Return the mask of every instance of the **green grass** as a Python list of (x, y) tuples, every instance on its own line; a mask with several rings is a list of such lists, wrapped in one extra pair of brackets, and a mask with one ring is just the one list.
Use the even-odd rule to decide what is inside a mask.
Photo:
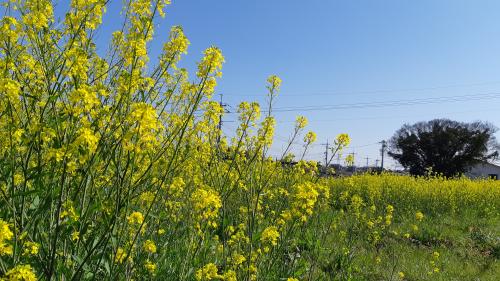
[[(377, 211), (370, 211), (369, 193), (361, 195), (364, 201), (358, 217), (351, 207), (351, 201), (340, 199), (338, 195), (333, 197), (331, 209), (321, 214), (316, 221), (312, 222), (308, 232), (304, 237), (317, 237), (321, 242), (315, 241), (319, 246), (309, 248), (308, 256), (310, 263), (317, 263), (317, 270), (310, 276), (317, 280), (488, 280), (495, 281), (500, 279), (500, 215), (490, 211), (487, 216), (473, 204), (460, 206), (456, 210), (441, 208), (434, 208), (433, 203), (419, 201), (418, 195), (407, 195), (415, 200), (392, 201), (393, 195), (401, 192), (394, 183), (381, 185), (373, 184), (379, 179), (372, 177), (372, 185), (384, 195), (377, 198)], [(391, 226), (370, 228), (365, 225), (367, 221), (378, 216), (384, 217), (386, 213), (385, 206), (389, 203), (395, 207)], [(341, 194), (341, 191), (349, 191), (349, 195), (360, 194), (357, 184), (352, 187), (343, 184), (344, 178), (331, 181), (334, 188), (333, 193)], [(333, 222), (336, 228), (323, 237), (320, 233), (315, 233), (321, 226)], [(415, 215), (416, 210), (424, 212), (424, 219), (417, 222)], [(487, 200), (491, 200), (491, 206), (498, 206), (500, 198), (493, 196)], [(373, 231), (379, 232), (380, 240), (372, 242)], [(366, 181), (366, 175), (361, 178), (353, 179)], [(434, 252), (440, 253), (438, 258), (433, 257)], [(418, 225), (418, 230), (413, 230), (413, 225)], [(437, 267), (440, 272), (431, 272)], [(404, 274), (403, 278), (399, 275), (400, 271)], [(404, 237), (407, 232), (411, 237)], [(447, 200), (445, 197), (438, 200)]]

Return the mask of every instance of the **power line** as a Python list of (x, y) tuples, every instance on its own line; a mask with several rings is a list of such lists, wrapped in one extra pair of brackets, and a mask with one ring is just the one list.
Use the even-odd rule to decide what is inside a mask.
[[(478, 86), (491, 85), (500, 84), (500, 81), (491, 81), (487, 82), (482, 82), (466, 84), (455, 84), (439, 86), (428, 87), (414, 88), (390, 89), (385, 89), (362, 91), (333, 92), (320, 92), (298, 93), (293, 93), (287, 94), (286, 92), (279, 94), (287, 97), (300, 96), (326, 96), (349, 95), (356, 95), (373, 94), (388, 93), (411, 92), (418, 92), (435, 90), (452, 88), (456, 88)], [(257, 94), (251, 93), (243, 94), (241, 93), (237, 94), (233, 94), (225, 93), (229, 96), (234, 97), (260, 96), (264, 97), (266, 94)]]
[[(346, 121), (366, 120), (383, 119), (406, 118), (411, 118), (423, 116), (428, 116), (428, 114), (424, 114), (426, 115), (403, 115), (381, 116), (375, 116), (369, 117), (369, 116), (357, 118), (345, 118), (325, 119), (313, 120), (309, 120), (308, 119), (309, 123), (323, 122)], [(445, 115), (455, 114), (472, 113), (476, 113), (479, 111), (477, 110), (470, 110), (466, 111), (444, 112), (440, 112), (440, 114)], [(283, 121), (279, 121), (277, 122), (278, 124), (287, 123), (294, 123), (297, 121), (293, 120), (287, 120)], [(494, 111), (498, 111), (498, 109), (478, 109), (482, 112)]]
[(360, 148), (370, 146), (376, 145), (380, 143), (381, 142), (375, 142), (377, 143), (372, 143), (363, 145), (353, 146), (349, 146), (349, 148)]
[[(277, 108), (272, 112), (310, 111), (317, 110), (352, 109), (365, 108), (374, 107), (372, 108), (387, 107), (407, 106), (416, 105), (423, 105), (436, 103), (457, 102), (490, 99), (496, 99), (500, 98), (500, 93), (490, 93), (486, 94), (469, 95), (455, 96), (449, 96), (433, 98), (408, 100), (401, 100), (382, 102), (368, 103), (357, 103), (333, 105), (310, 106), (300, 107), (289, 107)], [(388, 116), (386, 117), (375, 117), (353, 118), (343, 118), (316, 120), (310, 120), (310, 122), (329, 122), (343, 120), (341, 121), (373, 119), (383, 119), (399, 117), (402, 118), (413, 116)], [(473, 111), (447, 112), (443, 114), (456, 114), (472, 112), (476, 112), (475, 110)], [(294, 123), (295, 121), (279, 121), (276, 123)], [(234, 111), (226, 111), (227, 114), (238, 114)], [(231, 105), (225, 104), (225, 106), (233, 107)], [(480, 109), (483, 113), (486, 110)]]
[[(423, 116), (427, 117), (429, 114), (421, 115), (402, 115), (380, 116), (367, 116), (356, 118), (344, 118), (326, 119), (308, 120), (309, 123), (325, 122), (344, 121), (370, 120), (390, 119), (399, 118), (414, 118)], [(485, 112), (498, 111), (498, 109), (496, 108), (485, 109), (481, 108), (481, 109), (463, 111), (443, 112), (439, 112), (439, 114), (444, 115), (459, 114), (470, 113)], [(285, 120), (281, 121), (277, 121), (277, 124), (291, 123), (295, 123), (297, 120)], [(227, 122), (237, 122), (235, 121), (224, 121)]]
[(418, 99), (404, 100), (400, 100), (381, 102), (375, 102), (353, 103), (349, 104), (327, 105), (302, 106), (292, 107), (288, 107), (276, 108), (272, 111), (277, 112), (304, 111), (338, 110), (345, 109), (371, 108), (386, 107), (408, 106), (413, 105), (421, 105), (437, 103), (441, 103), (456, 102), (477, 100), (490, 99), (495, 99), (500, 98), (500, 93), (489, 93), (487, 94), (468, 95), (452, 96), (447, 96), (432, 98)]

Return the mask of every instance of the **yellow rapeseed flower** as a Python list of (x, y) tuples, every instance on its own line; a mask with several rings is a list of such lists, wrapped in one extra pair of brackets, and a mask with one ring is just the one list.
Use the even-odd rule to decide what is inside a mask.
[(37, 279), (36, 275), (35, 275), (34, 271), (30, 265), (17, 265), (17, 266), (10, 270), (6, 272), (5, 276), (5, 280), (12, 281), (36, 281)]
[(144, 243), (143, 247), (146, 252), (151, 253), (156, 253), (157, 249), (157, 248), (155, 244), (152, 240), (146, 240)]
[(220, 197), (216, 191), (209, 188), (205, 189), (204, 188), (200, 188), (192, 193), (191, 199), (193, 206), (194, 211), (196, 212), (200, 220), (208, 220), (211, 225), (215, 227), (216, 225), (213, 219), (217, 217), (219, 208), (223, 206)]
[(195, 275), (196, 279), (196, 280), (201, 281), (216, 279), (220, 279), (222, 276), (218, 274), (218, 270), (217, 266), (213, 263), (208, 263), (202, 268), (197, 271)]
[(433, 258), (437, 260), (437, 258), (438, 260), (440, 256), (439, 252), (435, 251), (433, 253)]
[(308, 123), (308, 121), (306, 117), (302, 116), (297, 116), (296, 119), (295, 124), (295, 128), (298, 129), (302, 129), (306, 127)]
[(272, 75), (267, 78), (268, 86), (268, 88), (272, 88), (276, 90), (279, 90), (279, 88), (281, 85), (282, 81), (279, 77), (275, 75)]
[(419, 211), (417, 213), (416, 211), (415, 217), (417, 221), (422, 221), (424, 217), (423, 213)]
[(244, 256), (240, 254), (234, 254), (232, 258), (232, 263), (236, 266), (240, 265), (241, 264), (246, 261), (246, 260), (245, 256)]
[(273, 245), (277, 245), (277, 239), (278, 239), (280, 235), (278, 231), (276, 226), (269, 226), (262, 232), (260, 240), (263, 242), (268, 242), (272, 244)]
[(8, 78), (1, 78), (0, 81), (0, 97), (6, 97), (9, 101), (14, 102), (19, 101), (20, 85), (18, 82)]
[(28, 0), (24, 3), (27, 13), (23, 17), (23, 23), (29, 26), (33, 26), (36, 30), (48, 27), (48, 24), (53, 21), (53, 8), (52, 4), (50, 0)]
[(124, 259), (126, 258), (127, 254), (124, 250), (124, 249), (120, 247), (120, 248), (117, 249), (116, 255), (114, 261), (115, 259), (115, 263), (119, 263), (119, 264), (123, 263)]
[(144, 265), (145, 269), (151, 274), (154, 274), (156, 270), (157, 266), (156, 264), (151, 262), (152, 261), (146, 260), (145, 264)]
[(23, 255), (37, 255), (39, 251), (39, 244), (35, 242), (26, 242), (24, 245)]
[(13, 232), (10, 229), (8, 223), (0, 219), (0, 256), (5, 255), (12, 255), (12, 246), (7, 244), (7, 242), (11, 240), (13, 236)]
[(335, 145), (339, 147), (339, 149), (341, 149), (349, 145), (351, 140), (348, 134), (342, 133), (344, 134), (339, 134), (336, 138), (334, 142)]
[(140, 225), (143, 223), (144, 219), (142, 213), (136, 211), (132, 213), (127, 217), (127, 219), (129, 224), (132, 225)]
[(304, 137), (304, 142), (308, 144), (311, 144), (315, 142), (317, 137), (315, 132), (309, 131)]
[(79, 237), (80, 233), (77, 231), (73, 231), (75, 232), (72, 232), (71, 236), (71, 240), (74, 241), (78, 241), (80, 239), (80, 235)]

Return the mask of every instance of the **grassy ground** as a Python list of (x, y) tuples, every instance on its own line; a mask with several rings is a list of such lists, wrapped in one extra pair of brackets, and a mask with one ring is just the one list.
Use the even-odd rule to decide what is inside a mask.
[[(333, 192), (331, 210), (319, 216), (303, 237), (308, 251), (310, 263), (316, 264), (315, 273), (311, 273), (311, 279), (336, 280), (499, 280), (500, 272), (500, 218), (498, 214), (500, 199), (498, 195), (499, 182), (475, 182), (463, 179), (445, 181), (439, 178), (427, 179), (418, 179), (388, 175), (380, 176), (363, 175), (352, 178), (330, 180)], [(329, 224), (330, 228), (323, 233), (314, 232), (323, 224)], [(423, 213), (423, 218), (418, 218), (417, 212)], [(318, 236), (320, 241), (314, 241)]]

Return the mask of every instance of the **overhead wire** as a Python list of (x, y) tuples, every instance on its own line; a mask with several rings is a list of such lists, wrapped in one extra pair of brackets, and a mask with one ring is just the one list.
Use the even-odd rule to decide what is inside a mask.
[[(373, 108), (384, 107), (393, 107), (417, 105), (422, 105), (439, 103), (458, 102), (500, 98), (500, 93), (492, 92), (492, 93), (451, 96), (446, 96), (427, 98), (401, 100), (374, 102), (363, 102), (346, 104), (328, 105), (315, 105), (307, 106), (285, 107), (278, 107), (273, 110), (275, 112), (307, 111), (342, 109)], [(311, 122), (322, 121), (354, 120), (363, 119), (361, 118), (337, 118), (333, 120), (316, 120)], [(275, 139), (279, 140), (286, 143), (290, 141), (290, 139), (279, 135), (275, 135)], [(368, 144), (349, 147), (353, 149), (358, 148), (366, 147), (378, 144), (378, 142)], [(313, 153), (309, 156), (317, 157), (323, 154), (323, 152), (319, 152)], [(296, 122), (294, 121), (281, 121), (277, 123)], [(446, 114), (464, 113), (466, 112), (453, 112)], [(374, 117), (368, 117), (364, 119), (374, 119)], [(315, 147), (320, 144), (311, 144)], [(237, 113), (235, 111), (226, 113)], [(224, 124), (228, 127), (235, 127)], [(297, 140), (292, 144), (296, 144)]]
[(377, 102), (368, 102), (344, 104), (318, 105), (308, 106), (286, 107), (276, 108), (272, 111), (277, 112), (304, 111), (316, 111), (340, 109), (347, 109), (370, 108), (402, 106), (419, 105), (431, 104), (436, 103), (442, 103), (466, 101), (480, 100), (487, 99), (495, 99), (500, 98), (500, 93), (488, 93), (486, 94), (469, 95), (451, 96), (445, 96), (433, 98), (412, 99), (404, 100), (387, 101)]
[[(351, 95), (356, 95), (375, 94), (388, 93), (411, 92), (419, 92), (437, 90), (441, 89), (458, 88), (463, 88), (468, 87), (489, 85), (500, 84), (500, 81), (487, 81), (483, 82), (464, 84), (455, 84), (438, 86), (434, 86), (415, 88), (388, 89), (371, 90), (363, 91), (357, 91), (335, 92), (319, 92), (297, 93), (280, 93), (281, 96), (291, 97), (296, 96), (328, 96)], [(224, 95), (231, 97), (237, 97), (260, 96), (265, 96), (265, 94), (261, 94), (249, 93), (245, 94), (241, 93), (234, 94), (226, 93)]]
[[(324, 119), (308, 120), (310, 123), (323, 122), (348, 121), (365, 120), (386, 119), (401, 118), (419, 117), (424, 115), (393, 115), (391, 116), (370, 116), (351, 118), (342, 118), (328, 119)], [(474, 113), (478, 112), (478, 109), (474, 110), (463, 111), (445, 112), (440, 112), (441, 115), (459, 114), (468, 113)], [(297, 121), (293, 120), (283, 120), (281, 121), (277, 121), (278, 124), (287, 123), (294, 123)], [(499, 109), (480, 109), (481, 112), (497, 111)]]

